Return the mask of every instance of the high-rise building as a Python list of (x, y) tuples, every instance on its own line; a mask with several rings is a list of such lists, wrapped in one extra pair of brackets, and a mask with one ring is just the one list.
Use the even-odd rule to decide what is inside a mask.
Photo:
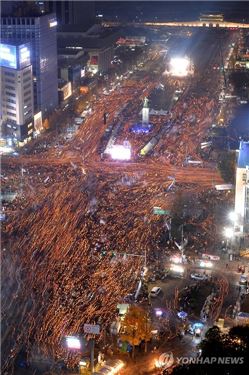
[(34, 91), (34, 102), (35, 112), (42, 111), (42, 114), (45, 114), (56, 107), (58, 104), (58, 84), (57, 61), (57, 50), (56, 29), (57, 23), (55, 14), (44, 14), (44, 15), (21, 17), (6, 16), (1, 18), (1, 39), (3, 39), (7, 42), (19, 42), (23, 43), (30, 42), (31, 48), (31, 61), (33, 69)]
[[(240, 147), (238, 153), (236, 173), (236, 179), (235, 202), (235, 207), (236, 221), (235, 225), (239, 230), (241, 234), (249, 231), (249, 142), (240, 141)], [(238, 232), (238, 230), (235, 231)]]
[(0, 43), (0, 62), (1, 84), (0, 115), (1, 113), (1, 138), (9, 140), (12, 143), (16, 144), (27, 141), (32, 138), (33, 130), (33, 118), (34, 114), (33, 103), (33, 80), (32, 67), (30, 59), (30, 44), (12, 44)]
[(94, 1), (49, 1), (48, 3), (49, 11), (55, 12), (58, 22), (58, 26), (60, 27), (64, 25), (71, 25), (78, 26), (80, 31), (85, 31), (95, 23), (95, 6)]

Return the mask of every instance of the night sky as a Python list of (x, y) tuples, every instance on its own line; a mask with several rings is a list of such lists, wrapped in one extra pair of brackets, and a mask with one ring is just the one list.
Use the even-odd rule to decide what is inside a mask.
[(96, 2), (96, 11), (105, 15), (103, 16), (113, 17), (118, 16), (119, 19), (134, 19), (136, 16), (142, 19), (152, 19), (156, 17), (160, 20), (170, 21), (171, 20), (197, 20), (201, 12), (222, 12), (224, 15), (226, 20), (240, 20), (244, 19), (249, 20), (249, 1), (170, 1), (156, 1), (150, 0), (148, 1), (113, 1), (105, 2), (107, 1)]

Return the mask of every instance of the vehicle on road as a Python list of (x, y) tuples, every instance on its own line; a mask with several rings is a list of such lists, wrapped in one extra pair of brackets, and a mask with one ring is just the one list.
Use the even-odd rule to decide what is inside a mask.
[(191, 276), (191, 279), (202, 281), (203, 280), (208, 280), (209, 276), (204, 274), (196, 273), (191, 273), (190, 278)]
[(203, 253), (202, 256), (203, 259), (209, 260), (218, 261), (220, 260), (220, 256), (218, 256), (210, 254)]
[(200, 267), (205, 268), (212, 268), (213, 264), (211, 261), (205, 260), (201, 260), (200, 263)]
[(96, 372), (94, 372), (94, 375), (111, 375), (118, 374), (125, 364), (122, 360), (116, 359), (114, 360), (109, 360)]
[(83, 118), (81, 117), (76, 117), (74, 120), (75, 123), (77, 124), (81, 124), (83, 122)]
[(158, 296), (161, 292), (162, 291), (161, 288), (156, 286), (157, 287), (153, 287), (150, 292), (150, 297), (154, 297)]

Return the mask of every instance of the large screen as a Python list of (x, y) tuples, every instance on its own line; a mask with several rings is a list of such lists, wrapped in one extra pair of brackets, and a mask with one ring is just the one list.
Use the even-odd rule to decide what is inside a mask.
[(16, 47), (16, 46), (0, 43), (0, 66), (5, 67), (16, 69), (17, 67)]
[(30, 65), (30, 50), (29, 45), (22, 45), (20, 46), (19, 47), (19, 68), (21, 68), (21, 69), (29, 65)]

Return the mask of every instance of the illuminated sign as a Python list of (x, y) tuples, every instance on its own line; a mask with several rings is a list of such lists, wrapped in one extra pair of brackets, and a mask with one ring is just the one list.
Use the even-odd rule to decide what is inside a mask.
[(71, 82), (69, 82), (63, 86), (63, 87), (59, 90), (63, 92), (63, 100), (65, 100), (71, 96), (72, 94), (72, 86)]
[(90, 64), (91, 65), (98, 65), (98, 56), (97, 55), (93, 55), (92, 57), (91, 55)]
[(41, 132), (43, 128), (42, 121), (42, 112), (40, 112), (34, 115), (34, 125), (35, 131), (39, 133)]
[(66, 83), (63, 87), (59, 88), (59, 92), (63, 94), (61, 94), (62, 96), (62, 100), (66, 100), (68, 98), (72, 95), (72, 82), (67, 82), (69, 83)]
[(27, 45), (23, 45), (19, 46), (19, 68), (24, 68), (26, 66), (30, 65), (30, 50)]
[(23, 44), (19, 46), (17, 46), (6, 44), (0, 43), (0, 66), (15, 69), (21, 69), (29, 65), (30, 65), (30, 48), (29, 44)]
[(57, 26), (57, 21), (55, 20), (51, 20), (49, 23), (49, 27), (51, 28)]
[(69, 337), (66, 337), (66, 342), (68, 349), (81, 349), (81, 343), (78, 337), (71, 336), (67, 336)]
[(81, 78), (84, 77), (85, 77), (86, 71), (85, 66), (82, 70), (81, 68)]
[(130, 160), (131, 158), (131, 149), (122, 145), (113, 145), (110, 150), (110, 154), (112, 158), (112, 159), (117, 160)]
[(17, 67), (16, 48), (16, 46), (0, 43), (0, 66), (10, 68), (16, 69)]

